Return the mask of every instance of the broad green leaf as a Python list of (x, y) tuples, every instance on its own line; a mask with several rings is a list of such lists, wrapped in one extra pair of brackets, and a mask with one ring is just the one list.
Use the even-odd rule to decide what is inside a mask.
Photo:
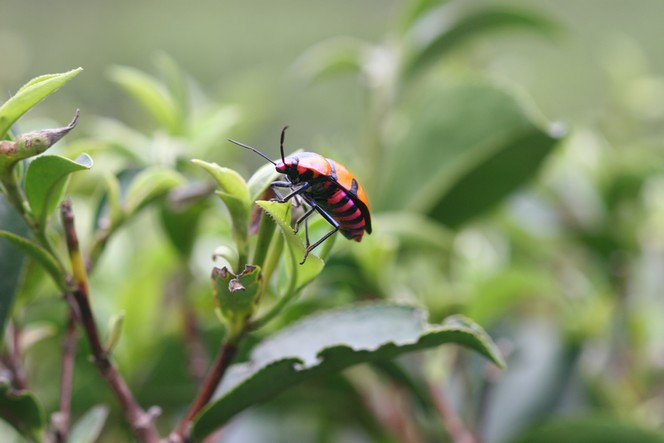
[(22, 252), (30, 256), (46, 270), (53, 279), (53, 280), (58, 287), (64, 290), (67, 288), (63, 279), (64, 273), (55, 257), (52, 256), (49, 252), (39, 245), (28, 239), (7, 231), (0, 230), (0, 237), (5, 239)]
[(186, 180), (174, 170), (162, 167), (152, 167), (145, 169), (136, 175), (129, 187), (127, 191), (125, 203), (125, 210), (127, 214), (133, 214), (139, 211), (156, 199), (164, 195), (173, 188), (182, 185)]
[(199, 441), (241, 411), (273, 396), (306, 379), (328, 373), (334, 373), (356, 364), (391, 359), (403, 353), (435, 347), (447, 343), (456, 343), (474, 349), (498, 365), (503, 365), (502, 359), (495, 345), (481, 328), (469, 320), (459, 316), (450, 317), (442, 325), (431, 325), (426, 322), (426, 312), (411, 306), (387, 304), (372, 304), (359, 306), (315, 315), (286, 328), (265, 340), (253, 348), (249, 361), (232, 365), (217, 390), (213, 401), (200, 414), (194, 423), (193, 436)]
[(205, 170), (215, 179), (221, 190), (216, 192), (222, 200), (228, 209), (232, 219), (233, 233), (234, 238), (240, 250), (240, 254), (246, 256), (246, 249), (248, 233), (249, 220), (251, 208), (251, 202), (247, 185), (243, 178), (235, 171), (228, 168), (222, 167), (215, 163), (210, 163), (195, 159), (191, 162)]
[(627, 422), (616, 417), (602, 416), (587, 416), (582, 417), (551, 419), (522, 434), (512, 442), (517, 443), (528, 443), (532, 442), (545, 443), (664, 443), (664, 433), (656, 429), (650, 429)]
[(36, 397), (30, 392), (23, 391), (19, 393), (13, 391), (11, 387), (4, 382), (0, 382), (0, 417), (29, 439), (39, 442), (43, 441), (44, 428), (45, 424), (44, 413), (42, 408)]
[[(0, 238), (0, 274), (3, 278), (0, 278), (0, 338), (4, 335), (5, 327), (5, 323), (10, 313), (19, 289), (21, 272), (24, 266), (25, 260), (23, 256), (20, 252), (20, 248), (16, 247), (11, 240), (7, 241)], [(9, 204), (5, 199), (4, 195), (0, 194), (0, 227), (8, 232), (11, 231), (11, 235), (20, 238), (28, 235), (28, 227), (18, 213)]]
[[(386, 160), (378, 206), (383, 210), (404, 210), (424, 213), (449, 226), (455, 227), (490, 208), (533, 176), (558, 140), (538, 128), (528, 117), (513, 97), (498, 88), (481, 83), (461, 82), (428, 92), (426, 96), (404, 111), (410, 118), (408, 129), (396, 142), (396, 146)], [(407, 186), (403, 182), (407, 176)]]
[[(405, 77), (411, 77), (432, 64), (467, 40), (480, 34), (501, 29), (523, 29), (544, 34), (549, 34), (558, 29), (556, 25), (546, 17), (535, 12), (513, 7), (501, 6), (485, 7), (469, 13), (459, 11), (458, 4), (452, 4), (445, 7), (441, 14), (442, 18), (439, 26), (432, 29), (432, 35), (428, 38), (427, 43), (413, 53), (411, 57), (406, 63), (404, 71)], [(426, 2), (426, 7), (434, 6), (432, 2)]]
[(57, 207), (62, 197), (69, 174), (78, 171), (89, 169), (93, 166), (92, 158), (86, 154), (82, 154), (75, 161), (56, 155), (43, 155), (33, 160), (26, 171), (25, 188), (26, 196), (35, 217), (40, 220), (42, 227), (48, 215)]
[(296, 62), (294, 66), (297, 75), (309, 82), (315, 81), (327, 76), (344, 72), (359, 73), (362, 69), (369, 52), (372, 46), (362, 40), (346, 37), (337, 37), (325, 41), (311, 48), (300, 57)]
[(92, 408), (81, 417), (73, 426), (68, 441), (71, 443), (92, 443), (96, 442), (99, 436), (108, 416), (109, 410), (108, 406), (102, 405), (97, 405)]
[(4, 139), (5, 135), (10, 128), (20, 117), (46, 97), (54, 92), (83, 70), (78, 68), (64, 73), (46, 75), (35, 78), (22, 87), (18, 92), (3, 104), (0, 108), (0, 139)]
[(261, 196), (266, 189), (281, 175), (275, 170), (274, 165), (268, 163), (259, 168), (249, 179), (247, 183), (250, 194), (250, 201), (254, 202), (261, 198)]
[(109, 77), (133, 97), (145, 110), (151, 116), (172, 135), (180, 135), (183, 131), (183, 114), (176, 100), (162, 84), (152, 77), (136, 69), (122, 66), (114, 66), (109, 71)]
[(308, 257), (304, 264), (300, 265), (299, 263), (304, 256), (305, 250), (305, 246), (302, 240), (295, 233), (291, 225), (291, 203), (281, 203), (274, 201), (258, 201), (257, 204), (266, 211), (267, 214), (275, 220), (284, 237), (290, 256), (286, 261), (286, 268), (290, 275), (289, 279), (292, 283), (292, 289), (296, 291), (302, 288), (312, 281), (322, 270), (324, 266), (324, 262), (318, 257), (312, 253)]

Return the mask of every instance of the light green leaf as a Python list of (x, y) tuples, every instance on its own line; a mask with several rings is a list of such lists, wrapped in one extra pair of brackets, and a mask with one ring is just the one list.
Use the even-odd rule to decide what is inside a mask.
[(254, 202), (261, 198), (263, 192), (281, 175), (275, 169), (274, 165), (268, 163), (259, 168), (250, 178), (247, 183), (250, 194), (250, 201)]
[(139, 211), (156, 199), (164, 195), (173, 188), (183, 184), (185, 180), (180, 174), (173, 170), (162, 167), (151, 167), (143, 170), (132, 181), (127, 191), (125, 203), (125, 210), (127, 214), (133, 214)]
[(183, 114), (175, 99), (163, 85), (154, 78), (137, 69), (121, 66), (114, 66), (109, 71), (109, 78), (116, 83), (132, 96), (144, 109), (151, 116), (172, 135), (180, 135), (183, 131)]
[(97, 405), (92, 408), (76, 422), (72, 428), (69, 438), (69, 443), (93, 443), (97, 441), (109, 413), (109, 408), (104, 405)]
[(6, 133), (19, 118), (42, 100), (65, 84), (80, 72), (83, 68), (79, 68), (63, 73), (46, 75), (35, 78), (19, 89), (17, 93), (4, 103), (0, 108), (0, 139), (4, 139)]
[(89, 169), (93, 166), (92, 158), (86, 154), (82, 154), (75, 161), (56, 155), (44, 155), (34, 159), (30, 164), (26, 172), (25, 187), (26, 196), (35, 217), (40, 220), (43, 227), (47, 216), (57, 207), (62, 197), (69, 174), (78, 171)]
[(519, 8), (504, 6), (488, 6), (469, 13), (459, 11), (458, 4), (454, 3), (445, 7), (442, 16), (441, 24), (423, 47), (416, 50), (406, 64), (404, 71), (405, 77), (411, 77), (432, 64), (467, 40), (480, 34), (503, 29), (523, 29), (544, 34), (551, 34), (557, 30), (557, 25), (546, 17), (534, 12)]
[(303, 257), (306, 249), (304, 243), (295, 233), (291, 225), (291, 203), (281, 203), (274, 201), (258, 201), (257, 204), (266, 211), (267, 214), (275, 220), (282, 233), (289, 251), (290, 258), (285, 261), (286, 269), (289, 274), (289, 281), (291, 281), (293, 290), (296, 291), (302, 288), (311, 282), (322, 270), (324, 266), (324, 262), (316, 255), (310, 254), (304, 264), (299, 264)]
[(12, 388), (5, 382), (0, 382), (0, 417), (10, 424), (24, 436), (34, 441), (39, 442), (43, 441), (45, 421), (42, 407), (35, 396), (32, 393), (24, 391), (20, 393), (13, 392)]
[[(481, 83), (461, 82), (448, 84), (443, 89), (427, 91), (426, 95), (404, 111), (410, 118), (408, 129), (396, 142), (396, 146), (386, 160), (378, 205), (383, 210), (405, 210), (423, 213), (453, 228), (488, 209), (534, 176), (540, 166), (556, 144), (557, 139), (543, 131), (531, 121), (514, 98), (498, 88)], [(408, 177), (408, 186), (403, 185), (402, 177)]]
[(297, 75), (307, 81), (312, 82), (331, 75), (347, 72), (358, 73), (362, 71), (365, 62), (371, 49), (371, 45), (361, 40), (347, 37), (337, 37), (325, 41), (311, 48), (300, 57), (296, 62), (293, 68)]
[(9, 241), (15, 247), (31, 257), (45, 269), (53, 279), (53, 280), (58, 287), (64, 290), (66, 289), (66, 285), (63, 279), (64, 273), (56, 259), (46, 250), (37, 244), (28, 239), (9, 232), (0, 230), (0, 238), (3, 238)]
[(407, 3), (407, 9), (404, 14), (402, 21), (402, 28), (404, 31), (408, 29), (427, 13), (448, 1), (449, 0), (413, 0), (408, 2)]
[(403, 353), (435, 347), (447, 343), (457, 343), (475, 350), (502, 367), (503, 361), (495, 345), (481, 328), (467, 319), (457, 316), (448, 318), (442, 325), (431, 325), (426, 322), (426, 313), (416, 307), (390, 304), (371, 304), (314, 315), (275, 334), (253, 348), (249, 361), (232, 365), (217, 390), (214, 399), (197, 417), (193, 430), (194, 437), (198, 442), (225, 423), (236, 414), (249, 407), (265, 400), (309, 378), (339, 371), (355, 364), (391, 359)]

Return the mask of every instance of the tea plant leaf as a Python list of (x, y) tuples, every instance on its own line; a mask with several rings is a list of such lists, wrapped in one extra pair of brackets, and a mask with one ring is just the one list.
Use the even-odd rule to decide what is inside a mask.
[(46, 217), (56, 208), (62, 197), (69, 174), (78, 171), (89, 169), (93, 166), (92, 158), (86, 154), (82, 154), (75, 160), (56, 155), (44, 155), (34, 159), (30, 164), (26, 173), (25, 190), (28, 201), (35, 217), (40, 220), (43, 227)]
[(334, 373), (356, 364), (391, 359), (403, 353), (435, 347), (447, 343), (457, 343), (475, 350), (500, 366), (505, 365), (495, 345), (484, 331), (470, 320), (459, 316), (450, 317), (442, 325), (431, 325), (426, 322), (426, 313), (416, 307), (391, 304), (371, 304), (313, 315), (278, 332), (253, 348), (249, 361), (232, 365), (217, 390), (214, 401), (204, 409), (195, 421), (192, 435), (199, 441), (241, 411), (273, 396), (306, 379), (328, 373)]
[(32, 393), (24, 391), (18, 392), (13, 392), (12, 388), (5, 382), (0, 382), (0, 417), (10, 424), (24, 436), (33, 441), (39, 442), (43, 441), (43, 437), (45, 422), (43, 409), (37, 399)]
[(4, 103), (0, 108), (0, 139), (4, 139), (5, 134), (18, 119), (30, 109), (36, 105), (46, 97), (54, 92), (82, 71), (82, 68), (77, 68), (64, 73), (44, 75), (31, 80), (18, 90), (17, 93)]
[[(407, 131), (396, 141), (397, 146), (386, 161), (378, 206), (383, 210), (408, 210), (423, 213), (453, 228), (487, 210), (531, 178), (557, 143), (557, 138), (548, 134), (533, 123), (514, 98), (496, 87), (481, 83), (461, 82), (436, 91), (430, 91), (407, 110), (411, 120)], [(396, 177), (408, 177), (408, 186), (403, 186), (403, 181)]]

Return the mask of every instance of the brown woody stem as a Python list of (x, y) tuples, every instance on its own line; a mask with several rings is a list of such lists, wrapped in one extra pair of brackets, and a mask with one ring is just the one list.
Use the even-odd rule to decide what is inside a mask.
[(100, 340), (98, 331), (91, 307), (87, 281), (87, 273), (80, 250), (74, 222), (74, 215), (70, 201), (64, 201), (61, 205), (61, 215), (72, 268), (73, 280), (72, 296), (67, 298), (71, 308), (77, 312), (91, 350), (94, 362), (102, 376), (107, 382), (122, 407), (125, 417), (139, 441), (146, 443), (159, 443), (159, 436), (154, 425), (153, 420), (158, 411), (152, 408), (148, 411), (144, 411), (137, 402), (128, 386), (109, 357)]

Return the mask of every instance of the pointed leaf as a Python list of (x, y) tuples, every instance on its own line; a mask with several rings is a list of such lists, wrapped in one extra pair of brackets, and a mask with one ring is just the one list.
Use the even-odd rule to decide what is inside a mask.
[(30, 256), (46, 270), (51, 276), (56, 285), (62, 289), (66, 289), (66, 286), (63, 280), (64, 271), (60, 268), (58, 261), (44, 248), (30, 240), (7, 231), (0, 230), (0, 237), (8, 240), (11, 244), (22, 252)]
[(6, 382), (0, 382), (0, 417), (11, 425), (23, 435), (35, 441), (43, 441), (44, 427), (45, 423), (43, 410), (36, 397), (31, 393), (24, 391), (20, 392), (14, 392)]
[(185, 180), (180, 174), (173, 170), (162, 167), (151, 167), (143, 170), (135, 177), (128, 188), (125, 203), (125, 209), (127, 214), (133, 214), (139, 211), (156, 199), (163, 196), (172, 189), (183, 184)]
[[(0, 236), (0, 274), (3, 278), (0, 278), (0, 339), (5, 331), (5, 323), (11, 311), (20, 286), (20, 281), (21, 271), (24, 267), (25, 260), (19, 249), (13, 245), (11, 241), (2, 240)], [(0, 194), (0, 226), (8, 232), (11, 231), (11, 235), (22, 238), (28, 234), (28, 228), (24, 221), (12, 206), (5, 200), (4, 195)]]
[(80, 72), (83, 68), (79, 68), (63, 73), (46, 75), (35, 78), (19, 89), (17, 93), (3, 104), (0, 108), (0, 139), (4, 139), (5, 135), (12, 125), (26, 112), (37, 104), (42, 100), (65, 84)]
[(299, 263), (304, 256), (305, 250), (305, 246), (301, 239), (295, 233), (291, 225), (291, 203), (286, 204), (273, 201), (259, 201), (255, 202), (266, 211), (276, 222), (282, 233), (289, 251), (290, 260), (286, 260), (286, 268), (290, 275), (290, 279), (293, 283), (293, 289), (296, 291), (302, 288), (312, 281), (322, 270), (324, 266), (324, 262), (316, 255), (310, 254), (304, 264), (300, 265)]
[(182, 133), (183, 127), (183, 117), (182, 112), (173, 96), (169, 92), (162, 84), (152, 77), (137, 69), (121, 66), (114, 66), (109, 71), (109, 77), (133, 97), (144, 109), (149, 114), (172, 135), (178, 135)]
[(250, 201), (254, 202), (259, 199), (265, 190), (281, 175), (275, 170), (274, 165), (268, 163), (259, 168), (250, 178), (247, 183), (250, 194)]
[(92, 443), (96, 442), (107, 419), (109, 412), (109, 408), (104, 405), (97, 405), (92, 408), (76, 422), (72, 428), (69, 439), (69, 443)]
[(39, 219), (43, 227), (46, 218), (59, 204), (65, 189), (66, 179), (73, 172), (89, 169), (93, 166), (92, 158), (86, 154), (81, 154), (75, 161), (56, 155), (43, 155), (33, 160), (28, 167), (26, 174), (25, 185), (26, 196), (35, 217)]
[(199, 441), (241, 411), (311, 377), (336, 372), (355, 364), (390, 359), (407, 352), (435, 347), (447, 343), (456, 343), (474, 349), (500, 366), (504, 363), (495, 345), (480, 327), (463, 317), (450, 317), (442, 325), (430, 325), (425, 321), (426, 313), (419, 309), (411, 306), (387, 304), (372, 304), (314, 315), (281, 331), (254, 347), (248, 362), (232, 365), (217, 390), (214, 401), (202, 411), (194, 424), (193, 435)]
[(458, 12), (458, 5), (454, 3), (445, 7), (441, 17), (440, 25), (422, 48), (415, 52), (405, 68), (405, 75), (410, 78), (432, 64), (467, 40), (480, 34), (501, 29), (523, 29), (551, 35), (557, 28), (556, 24), (543, 15), (523, 9), (503, 6), (486, 7), (469, 13)]
[[(457, 84), (449, 84), (443, 89), (430, 91), (411, 108), (405, 111), (412, 117), (408, 130), (397, 142), (400, 147), (393, 150), (385, 165), (379, 205), (383, 210), (408, 210), (425, 213), (451, 227), (457, 226), (488, 209), (531, 178), (557, 143), (557, 139), (543, 131), (532, 122), (514, 98), (498, 88), (480, 83), (461, 82)], [(401, 177), (409, 177), (409, 186), (403, 186)]]

